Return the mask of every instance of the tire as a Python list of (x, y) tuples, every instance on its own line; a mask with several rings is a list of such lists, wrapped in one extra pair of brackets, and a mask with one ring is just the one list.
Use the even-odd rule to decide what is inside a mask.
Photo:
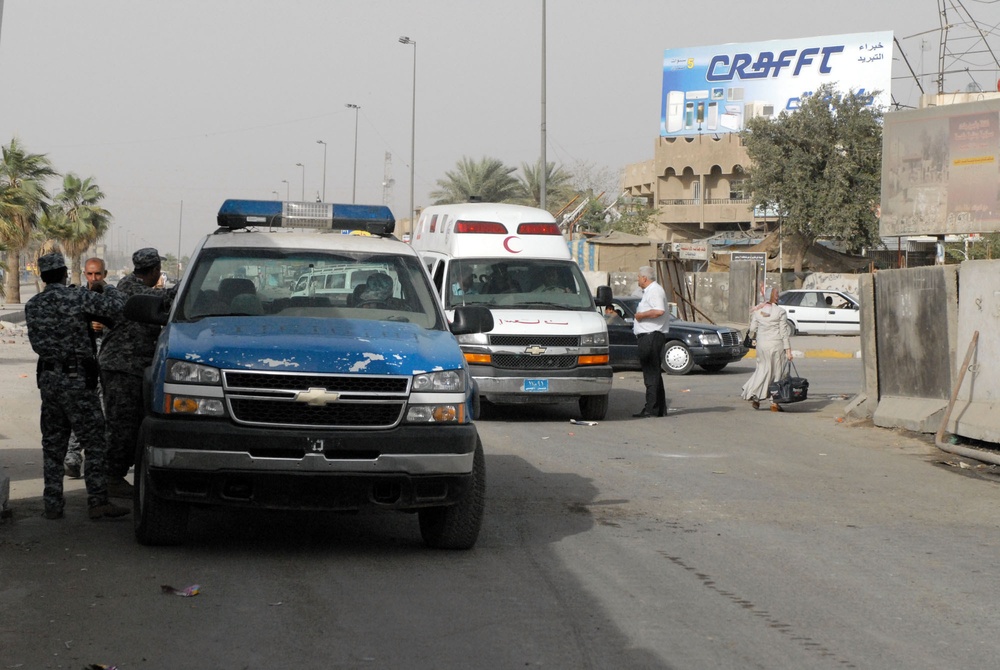
[(720, 372), (722, 370), (727, 366), (727, 363), (712, 363), (710, 364), (706, 363), (699, 366), (700, 367), (707, 372), (712, 373)]
[(788, 323), (790, 331), (790, 336), (794, 336), (800, 334), (801, 331), (798, 328), (795, 322), (789, 319)]
[(450, 506), (421, 509), (418, 514), (421, 536), (426, 546), (439, 549), (462, 550), (471, 549), (476, 543), (481, 526), (485, 505), (486, 480), (485, 473), (485, 460), (481, 440), (477, 437), (472, 474), (473, 478), (472, 485), (458, 502)]
[(675, 340), (671, 340), (665, 344), (661, 354), (661, 369), (668, 374), (673, 375), (684, 375), (690, 372), (694, 365), (694, 360), (689, 350), (682, 342)]
[(607, 414), (609, 399), (609, 395), (591, 395), (589, 396), (581, 396), (579, 400), (580, 411), (583, 419), (589, 421), (599, 421), (604, 419)]
[(185, 535), (189, 512), (188, 504), (160, 499), (153, 494), (146, 459), (141, 455), (144, 450), (140, 450), (140, 456), (136, 466), (134, 506), (133, 512), (134, 530), (137, 539), (142, 545), (157, 546), (174, 545), (182, 543)]

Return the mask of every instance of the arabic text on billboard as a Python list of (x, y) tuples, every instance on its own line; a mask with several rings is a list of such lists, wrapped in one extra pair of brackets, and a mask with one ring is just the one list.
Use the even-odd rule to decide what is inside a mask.
[(1000, 231), (1000, 100), (981, 101), (886, 114), (883, 141), (883, 161), (880, 235), (887, 237), (897, 236), (984, 233)]
[(747, 120), (756, 116), (775, 117), (783, 111), (793, 111), (822, 84), (831, 83), (840, 92), (852, 90), (863, 95), (879, 92), (878, 96), (871, 98), (871, 103), (886, 109), (890, 101), (893, 37), (891, 31), (669, 50), (664, 51), (660, 134), (667, 137), (742, 131)]

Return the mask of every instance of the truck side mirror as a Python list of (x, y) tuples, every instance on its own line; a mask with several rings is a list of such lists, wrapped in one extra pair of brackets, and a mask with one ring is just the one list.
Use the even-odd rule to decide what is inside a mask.
[(458, 335), (489, 332), (494, 328), (494, 322), (492, 314), (488, 308), (478, 305), (468, 305), (456, 307), (450, 329), (453, 334)]
[(168, 322), (169, 312), (166, 301), (160, 296), (140, 294), (131, 296), (126, 303), (124, 309), (124, 316), (133, 321), (149, 324), (163, 326)]

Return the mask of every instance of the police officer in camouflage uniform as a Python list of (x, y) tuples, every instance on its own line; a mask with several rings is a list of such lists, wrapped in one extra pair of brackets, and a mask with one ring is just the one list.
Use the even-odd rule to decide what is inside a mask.
[[(77, 478), (82, 477), (83, 457), (83, 449), (74, 432), (70, 438), (69, 447), (64, 461), (66, 477)], [(103, 259), (97, 257), (93, 257), (86, 260), (84, 264), (84, 276), (87, 282), (88, 289), (93, 286), (99, 281), (103, 282), (107, 275), (106, 265)], [(89, 331), (95, 352), (98, 351), (103, 333), (103, 322), (95, 320), (89, 324)]]
[(64, 508), (63, 490), (64, 462), (71, 431), (75, 432), (87, 453), (88, 462), (85, 477), (90, 519), (125, 516), (130, 510), (109, 503), (105, 477), (105, 424), (97, 389), (98, 371), (88, 327), (92, 316), (115, 318), (122, 312), (123, 300), (122, 295), (112, 288), (104, 292), (103, 282), (92, 290), (66, 286), (68, 272), (63, 255), (51, 252), (39, 258), (38, 267), (46, 288), (25, 304), (25, 316), (30, 345), (38, 355), (37, 382), (41, 397), (41, 423), (44, 483), (44, 518), (62, 519)]
[[(134, 462), (139, 429), (144, 415), (142, 403), (142, 382), (144, 369), (151, 364), (161, 327), (122, 318), (105, 331), (100, 352), (101, 381), (108, 428), (108, 489), (111, 496), (132, 497), (132, 486), (124, 479)], [(117, 287), (126, 300), (133, 295), (142, 294), (159, 295), (171, 301), (176, 292), (176, 287), (169, 289), (154, 289), (161, 275), (161, 257), (155, 248), (142, 248), (132, 254), (134, 271), (119, 282)]]

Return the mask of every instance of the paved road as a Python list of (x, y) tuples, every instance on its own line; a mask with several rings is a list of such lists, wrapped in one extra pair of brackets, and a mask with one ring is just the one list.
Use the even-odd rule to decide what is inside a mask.
[[(472, 552), (431, 552), (421, 545), (415, 517), (400, 515), (327, 516), (195, 510), (187, 546), (153, 550), (134, 543), (129, 520), (93, 523), (85, 519), (83, 483), (69, 482), (67, 518), (57, 522), (42, 520), (36, 391), (31, 376), (33, 357), (25, 342), (0, 345), (0, 462), (13, 481), (15, 520), (0, 527), (0, 668), (78, 668), (90, 663), (117, 664), (119, 668), (815, 668), (892, 668), (993, 667), (1000, 654), (999, 584), (990, 576), (1000, 545), (1000, 486), (936, 464), (946, 458), (926, 439), (839, 420), (842, 408), (859, 383), (860, 360), (838, 359), (803, 360), (800, 370), (810, 378), (812, 399), (781, 414), (752, 410), (736, 396), (753, 363), (747, 360), (721, 373), (666, 377), (671, 412), (663, 419), (632, 420), (643, 390), (639, 373), (616, 374), (610, 417), (593, 427), (570, 425), (571, 407), (503, 409), (479, 426), (487, 449), (488, 506), (480, 542)], [(195, 585), (202, 591), (192, 599), (162, 594), (161, 587)]]

